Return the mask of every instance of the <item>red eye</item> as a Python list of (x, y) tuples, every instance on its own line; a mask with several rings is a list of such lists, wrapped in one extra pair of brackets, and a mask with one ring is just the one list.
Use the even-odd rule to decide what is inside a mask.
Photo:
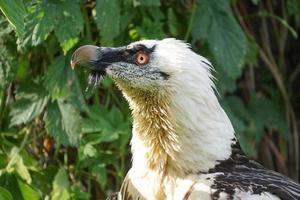
[(149, 57), (147, 53), (143, 51), (138, 52), (135, 56), (135, 62), (140, 65), (144, 65), (148, 63), (149, 61)]

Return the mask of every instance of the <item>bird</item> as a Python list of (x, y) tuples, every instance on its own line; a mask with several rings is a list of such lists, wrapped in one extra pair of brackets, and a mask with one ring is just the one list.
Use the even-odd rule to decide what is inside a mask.
[(242, 150), (237, 139), (235, 131), (230, 120), (218, 101), (214, 78), (212, 74), (213, 67), (210, 61), (192, 50), (191, 45), (183, 41), (173, 38), (167, 38), (160, 40), (145, 40), (137, 41), (125, 46), (117, 47), (101, 47), (90, 45), (81, 46), (73, 54), (71, 60), (71, 66), (81, 65), (87, 67), (90, 71), (89, 84), (98, 85), (104, 75), (111, 77), (127, 101), (132, 112), (133, 122), (131, 143), (132, 165), (123, 181), (121, 188), (111, 199), (128, 200), (142, 199), (157, 200), (213, 200), (217, 199), (252, 200), (300, 200), (300, 185), (284, 175), (265, 168), (258, 163), (248, 158)]

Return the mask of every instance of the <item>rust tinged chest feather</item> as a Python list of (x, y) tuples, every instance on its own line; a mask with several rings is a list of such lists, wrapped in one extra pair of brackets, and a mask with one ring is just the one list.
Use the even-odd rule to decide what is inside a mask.
[(158, 170), (164, 173), (168, 167), (168, 161), (169, 157), (167, 153), (170, 148), (170, 146), (173, 142), (174, 133), (173, 127), (170, 121), (169, 106), (169, 97), (165, 95), (155, 94), (150, 93), (136, 90), (132, 90), (128, 97), (130, 105), (132, 108), (132, 113), (134, 121), (134, 130), (135, 132), (144, 144), (147, 149), (146, 158), (148, 162), (148, 167), (154, 170)]
[[(159, 187), (155, 195), (157, 199), (165, 199), (165, 189), (163, 185), (164, 180), (171, 168), (171, 160), (168, 152), (172, 152), (177, 140), (177, 136), (175, 132), (174, 127), (170, 120), (171, 119), (170, 112), (170, 100), (172, 97), (168, 93), (160, 90), (160, 92), (150, 91), (145, 91), (130, 87), (125, 84), (119, 83), (118, 85), (123, 92), (132, 110), (134, 125), (133, 124), (134, 133), (139, 140), (146, 149), (144, 157), (146, 161), (148, 169), (158, 172), (159, 176), (158, 181)], [(136, 144), (132, 143), (133, 147)]]

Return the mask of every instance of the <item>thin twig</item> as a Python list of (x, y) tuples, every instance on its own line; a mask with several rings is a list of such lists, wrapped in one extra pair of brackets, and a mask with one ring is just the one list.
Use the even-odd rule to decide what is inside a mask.
[(276, 146), (273, 141), (270, 137), (266, 135), (266, 137), (264, 138), (267, 144), (275, 156), (280, 169), (281, 169), (283, 173), (287, 175), (288, 173), (284, 158)]
[(296, 119), (296, 117), (290, 101), (289, 98), (288, 94), (284, 86), (284, 84), (278, 69), (275, 64), (271, 62), (262, 49), (260, 47), (259, 52), (259, 54), (262, 59), (272, 74), (282, 95), (285, 102), (286, 111), (288, 112), (288, 115), (287, 115), (290, 127), (289, 127), (292, 133), (292, 137), (290, 141), (291, 144), (295, 143), (293, 144), (291, 148), (293, 149), (295, 162), (296, 167), (295, 170), (294, 174), (298, 179), (299, 173), (299, 140), (298, 129)]
[(296, 67), (296, 69), (291, 73), (290, 80), (291, 83), (295, 81), (295, 80), (299, 74), (300, 70), (300, 62)]
[[(295, 114), (286, 89), (284, 83), (282, 76), (280, 73), (278, 65), (276, 63), (271, 50), (267, 35), (269, 34), (265, 19), (263, 23), (264, 34), (261, 36), (265, 36), (267, 39), (267, 43), (265, 40), (265, 51), (260, 47), (258, 47), (259, 55), (273, 76), (285, 103), (285, 109), (287, 113), (286, 118), (289, 126), (289, 130), (291, 130), (291, 137), (289, 137), (289, 144), (290, 154), (292, 154), (292, 159), (295, 163), (296, 167), (293, 171), (293, 176), (299, 178), (299, 163), (300, 165), (299, 158), (299, 133)], [(251, 24), (247, 26), (243, 23), (239, 22), (246, 33), (255, 37), (255, 34), (251, 34)], [(281, 46), (282, 56), (284, 56), (283, 52), (284, 52), (286, 34), (289, 32), (284, 33), (280, 36), (283, 37), (281, 41)], [(237, 15), (241, 15), (238, 9), (234, 9)], [(283, 13), (285, 20), (287, 20), (285, 9)], [(286, 31), (288, 29), (282, 28)], [(280, 63), (284, 66), (286, 64)]]

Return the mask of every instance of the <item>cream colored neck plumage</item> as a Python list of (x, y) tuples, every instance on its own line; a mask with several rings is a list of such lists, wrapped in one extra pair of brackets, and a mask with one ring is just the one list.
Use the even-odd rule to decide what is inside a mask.
[[(220, 160), (227, 159), (231, 153), (231, 139), (235, 137), (233, 129), (227, 116), (219, 104), (214, 94), (208, 94), (205, 96), (211, 100), (208, 102), (202, 100), (200, 103), (197, 99), (177, 99), (175, 90), (171, 93), (153, 93), (145, 92), (121, 86), (133, 112), (133, 136), (131, 141), (133, 156), (133, 168), (136, 167), (141, 171), (145, 171), (154, 170), (162, 175), (171, 174), (178, 176), (184, 176), (190, 173), (195, 173), (207, 171), (215, 165)], [(200, 105), (207, 103), (209, 105)]]

